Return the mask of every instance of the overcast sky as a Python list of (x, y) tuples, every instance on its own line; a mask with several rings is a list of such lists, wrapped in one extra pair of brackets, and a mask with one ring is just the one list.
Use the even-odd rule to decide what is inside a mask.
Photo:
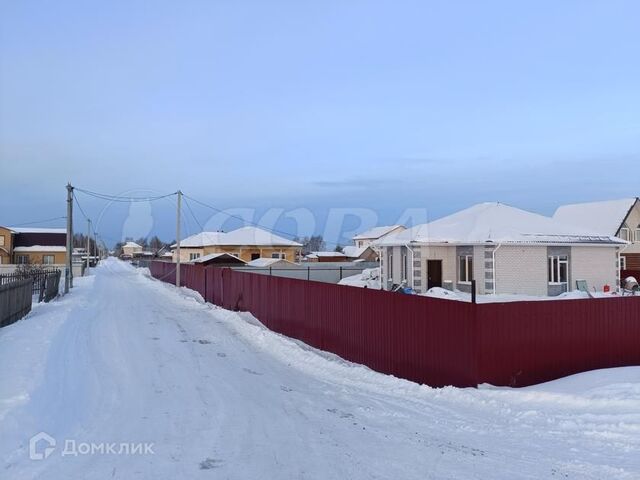
[[(271, 206), (289, 211), (303, 207), (316, 214), (318, 232), (330, 207), (373, 209), (380, 223), (395, 223), (406, 208), (425, 208), (431, 219), (481, 201), (498, 200), (549, 215), (559, 203), (635, 196), (640, 193), (640, 1), (375, 1), (105, 1), (0, 1), (0, 224), (15, 224), (64, 215), (65, 182), (99, 192), (171, 192), (179, 189), (216, 207), (258, 208), (258, 217)], [(104, 209), (104, 203), (78, 195), (90, 217), (102, 215), (100, 232), (112, 241), (136, 230), (136, 218), (124, 204)], [(172, 202), (160, 201), (142, 213), (139, 230), (173, 239)], [(212, 212), (193, 204), (196, 217), (205, 225)]]

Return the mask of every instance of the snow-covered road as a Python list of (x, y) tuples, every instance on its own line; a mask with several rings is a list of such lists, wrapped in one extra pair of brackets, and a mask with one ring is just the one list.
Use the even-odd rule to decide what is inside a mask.
[[(341, 360), (264, 329), (248, 315), (225, 311), (204, 303), (194, 293), (155, 281), (122, 262), (109, 260), (89, 277), (78, 279), (72, 294), (46, 305), (38, 305), (27, 318), (0, 331), (0, 451), (2, 479), (134, 479), (232, 478), (403, 479), (463, 479), (566, 478), (585, 479), (640, 478), (640, 367), (588, 373), (528, 389), (433, 389), (384, 375)], [(153, 454), (102, 453), (63, 455), (65, 441), (97, 445), (153, 443)], [(45, 460), (29, 459), (29, 437), (44, 430), (56, 440), (56, 450)]]

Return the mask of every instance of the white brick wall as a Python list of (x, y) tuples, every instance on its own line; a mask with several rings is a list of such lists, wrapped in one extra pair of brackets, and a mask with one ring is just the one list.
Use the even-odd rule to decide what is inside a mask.
[(548, 291), (547, 256), (547, 246), (528, 246), (524, 247), (503, 245), (497, 251), (495, 255), (497, 294), (547, 295)]
[(573, 283), (570, 290), (575, 289), (575, 280), (586, 280), (590, 291), (595, 287), (597, 291), (602, 291), (605, 284), (609, 285), (613, 291), (617, 286), (616, 282), (617, 270), (616, 266), (617, 256), (616, 249), (608, 247), (572, 247), (571, 252), (571, 276)]

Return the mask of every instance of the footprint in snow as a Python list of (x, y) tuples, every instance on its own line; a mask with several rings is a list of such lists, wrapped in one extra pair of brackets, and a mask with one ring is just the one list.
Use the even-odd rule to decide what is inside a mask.
[(292, 392), (293, 390), (292, 388), (282, 385), (281, 384), (280, 388), (282, 391), (287, 392)]
[(206, 458), (206, 459), (200, 462), (199, 466), (201, 470), (206, 470), (211, 469), (218, 468), (222, 467), (224, 463), (223, 460), (219, 459), (211, 458)]
[(193, 342), (196, 342), (200, 344), (209, 344), (213, 343), (209, 340), (203, 339), (199, 339), (197, 340), (193, 340)]
[(333, 413), (337, 415), (339, 415), (340, 418), (354, 418), (354, 415), (350, 413), (342, 411), (337, 410), (339, 409), (333, 408), (331, 409), (327, 409), (328, 412)]
[(255, 375), (262, 375), (262, 373), (252, 370), (248, 368), (243, 368), (244, 371), (250, 374)]
[(219, 357), (223, 358), (227, 357), (227, 354), (222, 352), (218, 352), (217, 355)]

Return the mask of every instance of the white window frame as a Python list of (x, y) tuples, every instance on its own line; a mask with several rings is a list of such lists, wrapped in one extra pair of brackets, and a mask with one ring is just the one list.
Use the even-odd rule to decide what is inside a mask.
[[(548, 285), (564, 285), (568, 284), (569, 280), (569, 259), (567, 255), (549, 255), (547, 262), (547, 267), (548, 277), (551, 272), (551, 278), (548, 278)], [(561, 271), (561, 265), (566, 265), (565, 273), (567, 277), (565, 281), (560, 281)], [(558, 261), (557, 262), (554, 269), (554, 261)]]
[(286, 255), (284, 253), (280, 252), (274, 252), (271, 254), (271, 258), (274, 259), (285, 259), (286, 257)]
[(20, 265), (24, 265), (29, 264), (29, 256), (27, 255), (17, 255), (16, 258), (16, 263)]
[(464, 276), (464, 280), (461, 275), (458, 283), (466, 285), (470, 285), (473, 279), (473, 255), (460, 255), (458, 258), (458, 272), (460, 276), (462, 272), (460, 270), (461, 263), (463, 260), (465, 265)]
[(635, 230), (635, 243), (640, 243), (640, 225), (638, 225), (638, 226)]
[(619, 259), (620, 266), (619, 264), (620, 270), (626, 270), (626, 258), (624, 255), (620, 255)]
[(193, 261), (201, 257), (201, 253), (197, 252), (196, 253), (192, 252), (190, 252), (189, 255), (189, 261)]
[[(42, 258), (42, 261), (43, 265), (54, 265), (55, 263), (55, 255), (51, 254), (44, 254)], [(47, 259), (51, 259), (51, 262), (47, 261)]]
[(5, 241), (5, 235), (0, 235), (0, 246), (5, 246), (6, 239)]
[(629, 241), (630, 237), (630, 229), (627, 227), (624, 227), (620, 228), (620, 233), (619, 238), (623, 239), (624, 240)]

